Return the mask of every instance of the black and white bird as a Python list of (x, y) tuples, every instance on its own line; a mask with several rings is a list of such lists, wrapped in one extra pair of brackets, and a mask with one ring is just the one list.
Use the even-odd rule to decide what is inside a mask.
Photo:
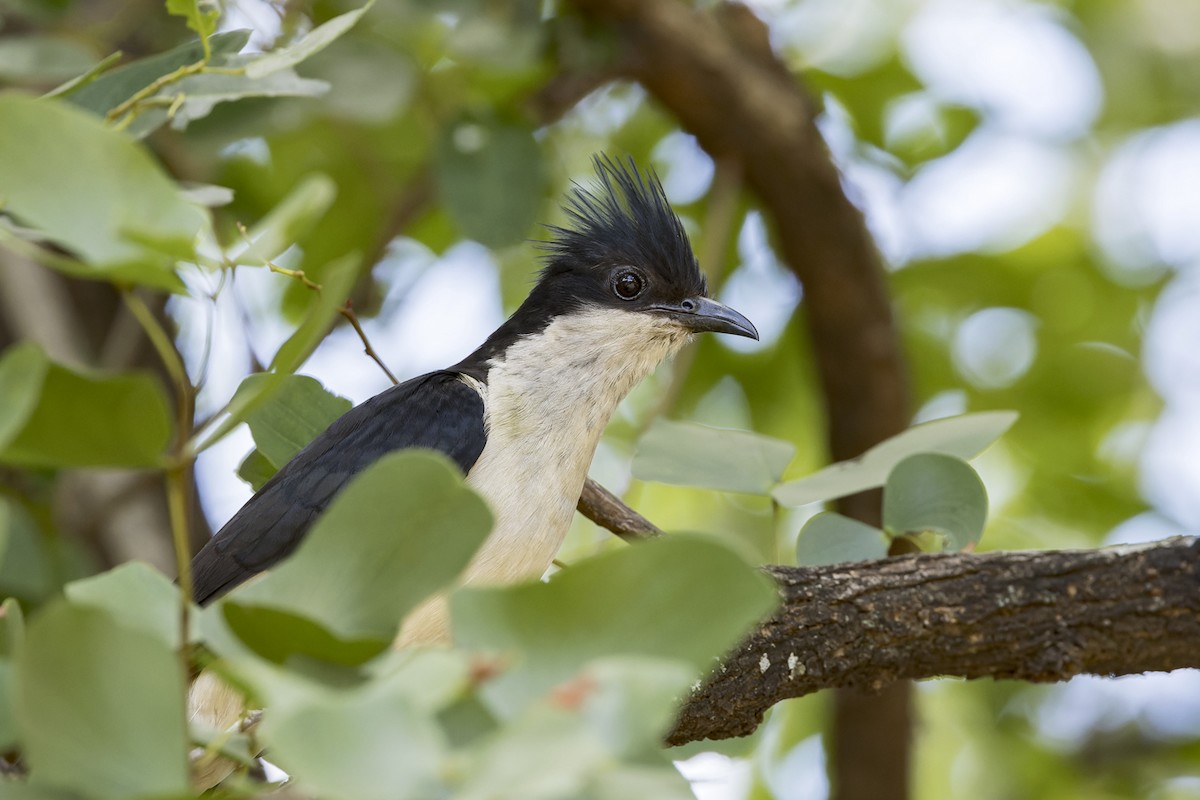
[[(392, 450), (416, 447), (438, 450), (452, 459), (494, 512), (494, 528), (462, 578), (467, 582), (494, 584), (536, 579), (548, 568), (566, 534), (599, 439), (619, 403), (636, 384), (698, 332), (712, 331), (757, 338), (755, 327), (741, 314), (707, 297), (706, 284), (684, 230), (655, 177), (602, 157), (595, 159), (599, 182), (591, 191), (575, 185), (565, 205), (569, 226), (550, 228), (545, 269), (523, 305), (473, 353), (456, 365), (396, 385), (346, 413), (286, 464), (201, 550), (192, 563), (196, 601), (208, 602), (280, 561), (293, 551), (320, 514), (355, 475)], [(444, 607), (434, 602), (418, 610), (405, 624), (401, 643), (429, 642), (445, 635)]]

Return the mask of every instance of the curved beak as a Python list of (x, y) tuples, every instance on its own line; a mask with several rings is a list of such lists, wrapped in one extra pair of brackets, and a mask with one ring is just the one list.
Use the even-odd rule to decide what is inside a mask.
[(706, 297), (692, 297), (684, 300), (678, 304), (668, 304), (654, 305), (652, 309), (666, 314), (694, 332), (717, 332), (742, 336), (758, 340), (759, 335), (755, 327), (745, 316), (728, 306)]

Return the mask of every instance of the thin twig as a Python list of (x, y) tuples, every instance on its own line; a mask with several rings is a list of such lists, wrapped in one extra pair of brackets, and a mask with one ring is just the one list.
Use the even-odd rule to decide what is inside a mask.
[(362, 341), (364, 348), (364, 353), (374, 360), (394, 386), (399, 382), (370, 344), (369, 340), (358, 319), (356, 314), (353, 310), (351, 301), (347, 300), (345, 304), (339, 311), (350, 323)]

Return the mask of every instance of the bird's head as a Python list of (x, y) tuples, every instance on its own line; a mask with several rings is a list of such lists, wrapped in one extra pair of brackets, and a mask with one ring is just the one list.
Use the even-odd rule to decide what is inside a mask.
[(681, 222), (671, 208), (655, 175), (642, 176), (632, 161), (622, 165), (606, 157), (595, 158), (599, 184), (590, 190), (575, 184), (564, 207), (571, 224), (566, 227), (550, 227), (553, 237), (543, 245), (549, 256), (538, 289), (567, 306), (604, 308), (650, 315), (669, 321), (688, 333), (721, 332), (758, 339), (756, 328), (743, 315), (707, 296), (707, 286)]
[(588, 189), (575, 184), (563, 205), (570, 224), (550, 227), (551, 239), (540, 244), (546, 255), (546, 265), (532, 291), (514, 314), (457, 368), (484, 381), (493, 361), (509, 361), (517, 352), (551, 370), (566, 363), (625, 361), (621, 372), (631, 377), (644, 373), (695, 333), (713, 331), (758, 339), (758, 330), (741, 314), (707, 296), (707, 286), (683, 227), (653, 174), (642, 175), (632, 163), (622, 164), (600, 155), (594, 159), (598, 184)]
[(568, 225), (548, 227), (551, 237), (540, 245), (546, 254), (546, 264), (535, 287), (520, 308), (468, 361), (478, 363), (505, 357), (506, 349), (522, 338), (541, 335), (557, 321), (577, 337), (602, 338), (629, 346), (666, 339), (672, 342), (666, 353), (696, 332), (721, 332), (758, 339), (758, 333), (752, 323), (740, 313), (708, 297), (706, 283), (681, 222), (671, 208), (656, 176), (641, 174), (632, 162), (622, 164), (600, 155), (594, 160), (598, 181), (592, 188), (574, 185), (564, 204)]

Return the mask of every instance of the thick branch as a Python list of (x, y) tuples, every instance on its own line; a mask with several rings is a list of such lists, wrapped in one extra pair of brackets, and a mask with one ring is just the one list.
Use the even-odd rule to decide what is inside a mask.
[(761, 627), (686, 704), (668, 742), (676, 744), (707, 738), (725, 738), (752, 733), (771, 704), (826, 688), (845, 687), (877, 691), (899, 680), (941, 676), (1006, 678), (1038, 682), (1062, 681), (1079, 674), (1118, 675), (1200, 666), (1200, 540), (1187, 538), (1140, 546), (1099, 550), (920, 555), (816, 568), (769, 568), (780, 584), (783, 604), (778, 614)]

